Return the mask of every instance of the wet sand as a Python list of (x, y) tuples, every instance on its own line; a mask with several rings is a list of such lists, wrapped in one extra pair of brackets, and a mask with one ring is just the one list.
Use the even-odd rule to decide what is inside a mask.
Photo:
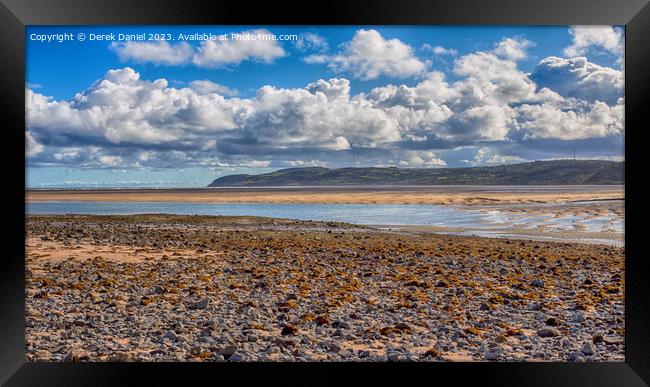
[(379, 186), (375, 187), (307, 187), (182, 189), (104, 190), (30, 190), (26, 192), (27, 202), (44, 201), (151, 202), (242, 203), (319, 203), (342, 204), (446, 204), (471, 205), (545, 203), (560, 203), (595, 200), (624, 200), (624, 190), (622, 186), (519, 186), (515, 187), (499, 186)]
[(30, 361), (546, 361), (624, 361), (624, 249), (608, 246), (440, 235), (410, 231), (390, 231), (333, 222), (293, 221), (267, 218), (151, 215), (119, 216), (28, 216), (26, 235), (26, 359)]

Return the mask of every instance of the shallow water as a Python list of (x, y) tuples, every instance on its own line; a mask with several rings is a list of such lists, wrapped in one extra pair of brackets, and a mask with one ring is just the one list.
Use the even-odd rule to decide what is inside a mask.
[(623, 220), (614, 214), (589, 219), (575, 214), (569, 214), (559, 217), (521, 212), (502, 211), (498, 208), (471, 209), (454, 206), (419, 204), (310, 204), (246, 203), (233, 203), (143, 202), (88, 202), (60, 201), (58, 202), (33, 202), (27, 204), (27, 213), (32, 214), (75, 214), (122, 215), (148, 213), (159, 213), (187, 215), (259, 216), (305, 220), (346, 222), (367, 225), (398, 225), (431, 226), (454, 228), (467, 228), (500, 229), (513, 227), (531, 229), (542, 226), (548, 229), (559, 230), (579, 230), (591, 232), (606, 231), (623, 232)]

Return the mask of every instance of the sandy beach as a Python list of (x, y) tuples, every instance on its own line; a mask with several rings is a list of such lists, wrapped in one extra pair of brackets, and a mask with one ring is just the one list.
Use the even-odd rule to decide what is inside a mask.
[(624, 200), (624, 190), (622, 186), (528, 186), (524, 187), (488, 186), (428, 186), (380, 187), (309, 187), (178, 189), (106, 190), (30, 190), (25, 193), (27, 202), (47, 201), (144, 202), (244, 203), (320, 203), (343, 204), (446, 204), (471, 205), (545, 203), (561, 203), (591, 200)]
[(26, 360), (63, 361), (502, 361), (624, 361), (624, 249), (611, 246), (439, 235), (405, 230), (391, 231), (340, 223), (280, 220), (267, 218), (151, 215), (124, 216), (28, 216), (26, 233)]

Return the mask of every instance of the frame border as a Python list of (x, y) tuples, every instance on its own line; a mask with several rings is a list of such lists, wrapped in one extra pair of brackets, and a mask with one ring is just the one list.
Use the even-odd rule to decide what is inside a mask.
[(204, 377), (217, 381), (225, 376), (236, 376), (241, 380), (254, 375), (267, 380), (272, 377), (287, 383), (297, 369), (308, 372), (301, 384), (340, 383), (339, 371), (345, 371), (363, 383), (395, 381), (404, 383), (411, 375), (421, 372), (430, 381), (441, 380), (442, 374), (458, 382), (478, 381), (489, 384), (521, 386), (576, 385), (604, 386), (609, 385), (641, 386), (650, 384), (650, 272), (642, 243), (645, 215), (643, 177), (638, 169), (644, 162), (642, 132), (648, 125), (643, 121), (650, 94), (650, 6), (647, 0), (630, 0), (623, 3), (615, 0), (548, 0), (544, 2), (507, 0), (448, 2), (428, 2), (424, 0), (357, 0), (334, 3), (307, 4), (293, 1), (259, 3), (187, 0), (181, 2), (170, 0), (113, 1), (51, 0), (0, 0), (0, 91), (0, 117), (9, 145), (0, 154), (4, 166), (24, 165), (24, 137), (19, 134), (25, 125), (25, 25), (205, 24), (242, 25), (393, 24), (558, 25), (593, 24), (626, 25), (625, 80), (625, 116), (626, 202), (625, 231), (626, 361), (619, 363), (438, 363), (432, 364), (310, 363), (299, 366), (287, 363), (208, 364), (112, 363), (61, 364), (24, 362), (24, 283), (25, 169), (15, 168), (0, 189), (2, 208), (10, 223), (1, 237), (8, 247), (0, 274), (0, 303), (3, 307), (0, 316), (0, 382), (9, 385), (133, 384), (145, 374), (148, 381), (169, 381), (181, 375), (186, 384), (189, 377)]

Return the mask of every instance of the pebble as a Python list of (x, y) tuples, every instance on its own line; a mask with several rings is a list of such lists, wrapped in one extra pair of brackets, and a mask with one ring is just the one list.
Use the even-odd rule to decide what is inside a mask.
[(559, 335), (559, 333), (556, 329), (552, 328), (545, 327), (538, 330), (537, 331), (537, 335), (544, 338), (549, 337), (554, 337)]
[(581, 350), (581, 351), (584, 355), (589, 356), (596, 354), (596, 351), (593, 346), (591, 342), (585, 342)]
[[(590, 296), (598, 285), (586, 289), (582, 283), (587, 276), (596, 284), (623, 286), (609, 278), (623, 270), (622, 249), (614, 248), (604, 254), (600, 246), (580, 245), (578, 255), (592, 258), (587, 273), (579, 260), (558, 258), (570, 251), (563, 244), (518, 242), (421, 234), (352, 231), (342, 234), (332, 225), (332, 235), (290, 223), (236, 226), (220, 227), (224, 218), (212, 218), (206, 223), (151, 220), (135, 234), (132, 222), (114, 221), (104, 231), (96, 221), (70, 215), (71, 220), (30, 222), (26, 233), (37, 237), (47, 234), (52, 244), (61, 242), (61, 235), (68, 234), (70, 255), (79, 255), (76, 246), (111, 244), (141, 250), (133, 262), (119, 262), (107, 258), (66, 260), (53, 263), (28, 251), (26, 265), (26, 348), (27, 358), (51, 361), (93, 361), (135, 357), (137, 361), (342, 361), (350, 360), (433, 361), (455, 357), (491, 361), (549, 360), (623, 361), (625, 348), (621, 332), (624, 325), (622, 293), (604, 293), (605, 303)], [(593, 340), (591, 356), (581, 351), (582, 343)], [(537, 283), (553, 284), (553, 292), (529, 290), (546, 288)], [(76, 236), (76, 228), (85, 230), (86, 236)], [(518, 263), (507, 259), (510, 254), (520, 258)], [(317, 221), (308, 227), (323, 227)], [(277, 313), (281, 303), (285, 312)]]

